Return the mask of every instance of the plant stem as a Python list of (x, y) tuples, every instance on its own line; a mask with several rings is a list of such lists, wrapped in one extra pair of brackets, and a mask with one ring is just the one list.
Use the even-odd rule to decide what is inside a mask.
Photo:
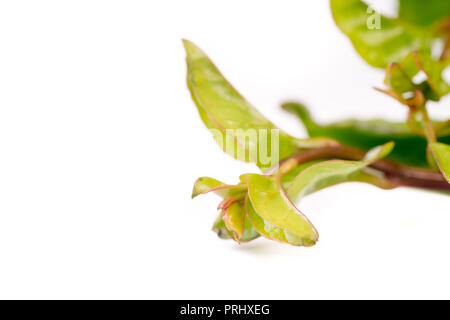
[(429, 144), (436, 142), (436, 135), (434, 129), (433, 124), (428, 114), (427, 108), (424, 104), (421, 109), (421, 113), (423, 118), (423, 123), (425, 134), (426, 137)]
[[(437, 190), (446, 190), (450, 191), (450, 184), (444, 178), (441, 173), (432, 170), (399, 164), (389, 160), (383, 159), (372, 164), (371, 167), (383, 173), (386, 180), (397, 186), (406, 186), (418, 188)], [(310, 161), (324, 159), (337, 159), (358, 161), (363, 159), (366, 153), (365, 151), (351, 147), (342, 146), (320, 148), (307, 150), (292, 156), (280, 162), (280, 166), (288, 161), (295, 161), (297, 166)]]

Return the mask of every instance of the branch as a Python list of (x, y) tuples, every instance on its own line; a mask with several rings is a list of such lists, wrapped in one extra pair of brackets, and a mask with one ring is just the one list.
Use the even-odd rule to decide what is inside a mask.
[[(418, 188), (437, 190), (446, 190), (450, 191), (450, 185), (439, 172), (428, 169), (413, 167), (399, 164), (389, 160), (383, 159), (369, 166), (383, 173), (387, 180), (397, 186), (406, 186)], [(351, 147), (345, 146), (338, 146), (334, 147), (327, 147), (307, 150), (280, 161), (280, 166), (288, 160), (294, 160), (297, 166), (301, 164), (315, 160), (326, 159), (341, 159), (346, 160), (359, 161), (363, 159), (366, 153), (365, 151)]]

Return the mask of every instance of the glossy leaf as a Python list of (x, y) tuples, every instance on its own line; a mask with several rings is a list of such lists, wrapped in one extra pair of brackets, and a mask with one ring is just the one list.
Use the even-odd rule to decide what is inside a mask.
[(310, 148), (335, 143), (326, 139), (319, 139), (303, 140), (294, 138), (280, 130), (247, 102), (229, 83), (203, 51), (189, 41), (183, 40), (184, 45), (187, 55), (186, 59), (188, 68), (187, 81), (192, 97), (205, 124), (213, 133), (214, 138), (223, 150), (237, 159), (255, 163), (261, 168), (268, 169), (280, 160), (290, 156), (300, 148)]
[(290, 185), (287, 193), (290, 199), (296, 201), (300, 198), (329, 186), (348, 181), (354, 180), (353, 175), (360, 173), (362, 169), (383, 158), (391, 152), (394, 146), (394, 143), (389, 143), (375, 148), (369, 151), (363, 161), (330, 160), (318, 163), (302, 171)]
[(401, 61), (409, 52), (418, 50), (430, 53), (433, 36), (431, 29), (425, 28), (404, 23), (401, 19), (390, 19), (372, 10), (367, 4), (362, 1), (356, 0), (331, 0), (330, 3), (333, 16), (336, 23), (343, 33), (349, 37), (358, 53), (372, 66), (380, 68), (386, 68), (390, 63)]
[(434, 156), (441, 171), (449, 183), (450, 183), (450, 145), (445, 144), (441, 143), (434, 143), (429, 146), (432, 150)]
[[(302, 105), (297, 103), (287, 103), (283, 105), (284, 109), (297, 115), (302, 121), (308, 133), (312, 137), (321, 137), (325, 136), (335, 139), (343, 144), (361, 149), (368, 150), (376, 146), (384, 144), (390, 141), (395, 142), (395, 148), (387, 158), (405, 164), (414, 166), (427, 167), (428, 165), (426, 157), (427, 142), (424, 137), (412, 132), (410, 128), (404, 123), (394, 123), (381, 120), (371, 120), (367, 121), (353, 120), (349, 120), (323, 125), (316, 123), (311, 117), (308, 110)], [(438, 136), (439, 141), (445, 143), (450, 144), (450, 132), (442, 129)]]
[[(275, 177), (264, 176), (256, 174), (246, 174), (242, 176), (247, 182), (249, 200), (246, 205), (247, 211), (251, 212), (250, 203), (255, 212), (264, 222), (268, 227), (272, 231), (268, 232), (272, 238), (275, 233), (281, 233), (280, 228), (285, 236), (287, 241), (282, 238), (278, 238), (279, 241), (287, 242), (296, 245), (313, 245), (318, 239), (318, 234), (314, 227), (309, 221), (294, 205), (287, 196), (281, 184), (281, 181)], [(267, 236), (267, 234), (261, 233), (261, 229), (262, 225), (249, 215), (250, 220), (258, 231), (263, 235)], [(274, 231), (273, 227), (279, 228)]]

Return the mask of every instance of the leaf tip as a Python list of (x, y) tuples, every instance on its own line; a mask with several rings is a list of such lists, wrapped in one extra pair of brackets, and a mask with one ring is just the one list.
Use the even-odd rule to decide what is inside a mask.
[(191, 41), (186, 39), (182, 39), (182, 41), (185, 51), (187, 55), (190, 59), (195, 59), (200, 58), (205, 56), (205, 53), (196, 45)]
[(191, 199), (193, 199), (199, 195), (203, 193), (204, 190), (201, 190), (201, 188), (199, 188), (199, 186), (202, 182), (205, 179), (201, 178), (198, 178), (195, 182), (193, 188), (191, 196)]
[(318, 241), (318, 234), (317, 237), (315, 239), (303, 238), (302, 241), (302, 246), (305, 247), (310, 247), (315, 246)]
[(182, 40), (183, 45), (185, 48), (188, 47), (193, 44), (190, 40), (184, 38), (180, 39)]
[(193, 190), (191, 195), (191, 199), (194, 199), (196, 197), (200, 194), (197, 189), (195, 185), (194, 184)]
[(393, 141), (389, 141), (391, 142), (386, 143), (383, 147), (386, 154), (385, 156), (386, 156), (391, 153), (395, 146), (395, 142)]
[(307, 123), (311, 122), (312, 119), (308, 110), (303, 104), (295, 102), (287, 102), (282, 104), (282, 109), (292, 114), (298, 115), (302, 122)]
[(377, 161), (385, 157), (390, 154), (395, 146), (395, 141), (391, 141), (385, 144), (374, 148), (370, 150), (366, 153), (365, 160), (368, 161)]

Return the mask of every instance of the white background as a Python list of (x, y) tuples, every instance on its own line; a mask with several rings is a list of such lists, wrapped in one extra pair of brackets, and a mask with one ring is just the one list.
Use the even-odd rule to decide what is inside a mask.
[[(221, 152), (203, 126), (185, 85), (185, 65), (181, 37), (192, 40), (206, 51), (231, 82), (263, 113), (288, 132), (303, 137), (304, 131), (296, 119), (280, 110), (280, 103), (291, 98), (308, 104), (317, 119), (324, 122), (350, 117), (404, 120), (406, 109), (371, 88), (382, 85), (383, 72), (369, 67), (355, 54), (351, 45), (333, 24), (327, 1), (210, 1), (109, 1), (2, 1), (0, 5), (0, 298), (269, 298), (450, 298), (450, 215), (447, 196), (408, 189), (382, 191), (362, 184), (347, 184), (331, 188), (308, 197), (299, 206), (310, 218), (320, 232), (320, 242), (313, 248), (296, 248), (260, 239), (244, 246), (220, 240), (210, 230), (219, 200), (214, 194), (190, 200), (193, 183), (198, 176), (211, 176), (233, 184), (241, 173), (258, 171), (253, 165), (238, 162)], [(435, 117), (448, 117), (449, 99), (430, 108)], [(390, 9), (384, 2), (375, 2), (384, 9)]]

